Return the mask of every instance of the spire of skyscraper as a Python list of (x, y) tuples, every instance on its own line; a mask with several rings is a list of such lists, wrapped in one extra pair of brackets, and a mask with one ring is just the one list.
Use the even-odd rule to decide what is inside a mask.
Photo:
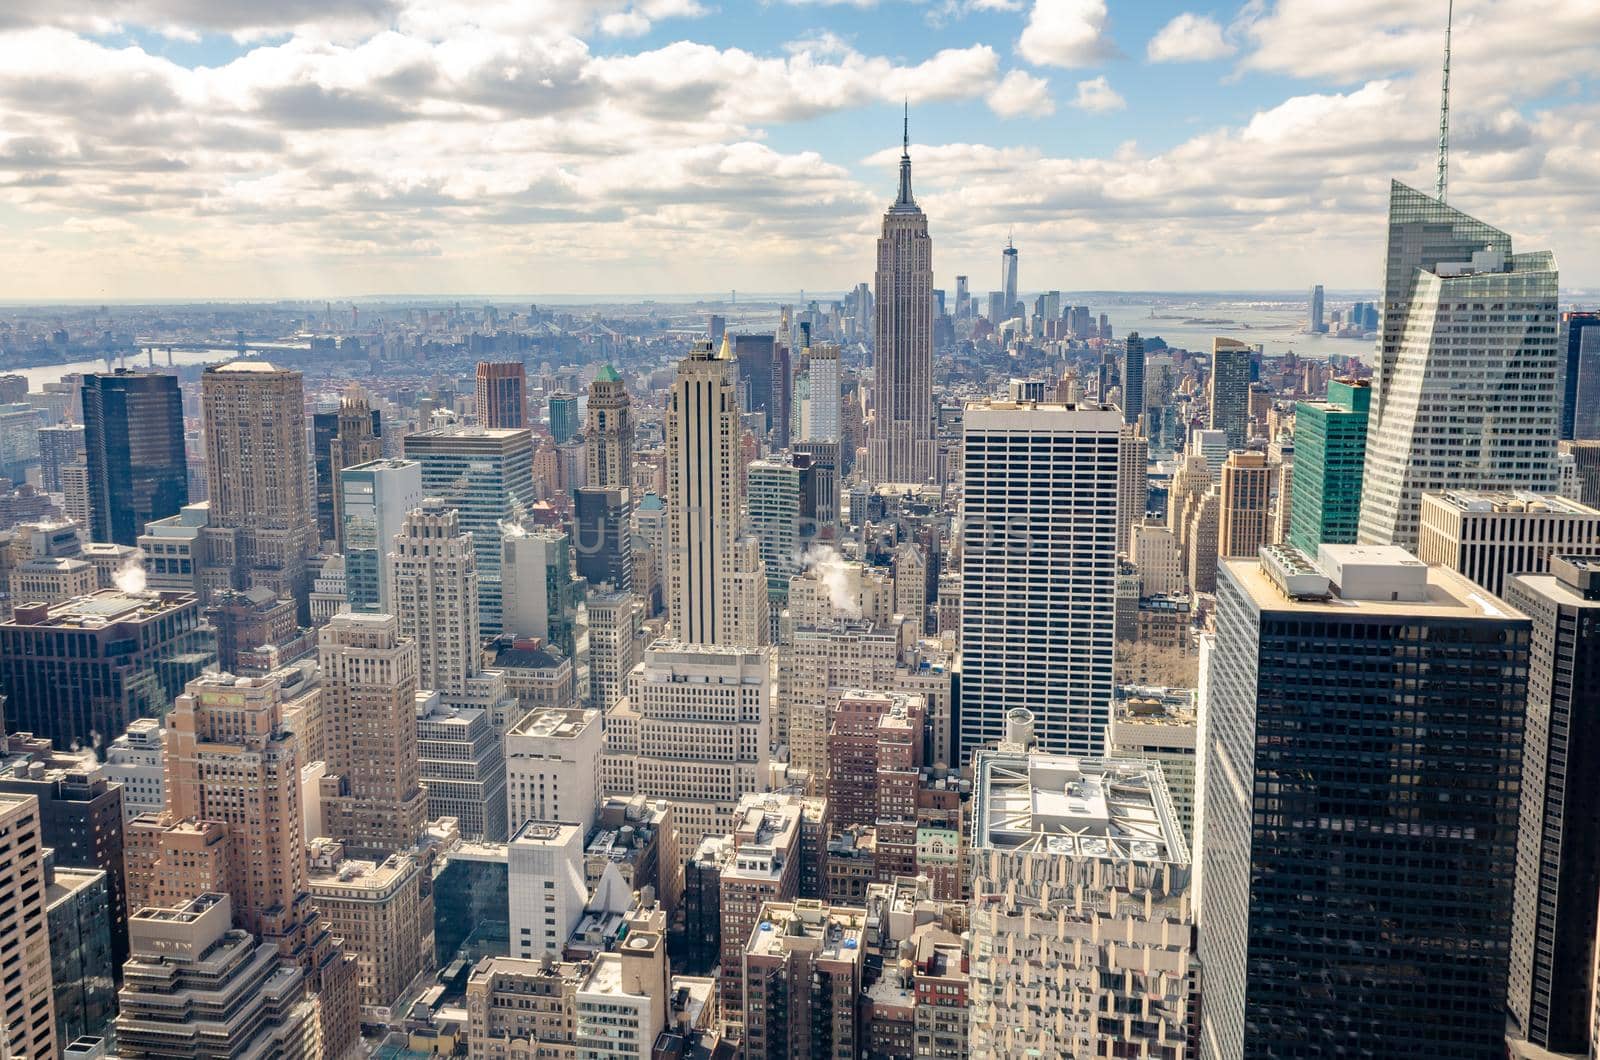
[(911, 189), (911, 163), (909, 155), (909, 101), (906, 100), (903, 122), (903, 150), (900, 166), (899, 192), (894, 206), (897, 210), (901, 208), (916, 209), (916, 204)]
[(1442, 203), (1446, 200), (1449, 132), (1449, 89), (1451, 46), (1451, 31), (1453, 20), (1453, 0), (1449, 0), (1447, 11), (1447, 22), (1442, 75), (1441, 105), (1436, 180), (1436, 198)]

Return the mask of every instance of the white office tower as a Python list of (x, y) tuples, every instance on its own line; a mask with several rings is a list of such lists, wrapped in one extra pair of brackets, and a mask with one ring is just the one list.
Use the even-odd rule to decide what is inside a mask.
[(392, 613), (392, 568), (388, 560), (395, 535), (400, 532), (406, 515), (423, 501), (421, 464), (415, 460), (381, 459), (339, 470), (346, 599), (354, 612)]
[(568, 640), (573, 616), (567, 613), (571, 590), (570, 539), (566, 532), (550, 529), (528, 529), (519, 524), (508, 524), (502, 528), (503, 633), (520, 638), (562, 642)]
[(841, 367), (839, 346), (833, 344), (819, 344), (810, 349), (806, 368), (796, 381), (795, 404), (799, 411), (799, 441), (820, 442), (840, 442), (842, 430)]
[(507, 824), (511, 834), (530, 821), (575, 823), (586, 832), (595, 823), (600, 797), (600, 770), (604, 744), (601, 712), (591, 709), (549, 707), (531, 711), (507, 731), (505, 741)]
[(924, 484), (935, 475), (936, 445), (933, 435), (931, 359), (934, 304), (932, 254), (927, 217), (914, 201), (911, 184), (908, 132), (900, 164), (899, 195), (883, 217), (881, 236), (877, 243), (873, 376), (872, 385), (873, 418), (868, 435), (867, 482)]
[(1049, 752), (1100, 753), (1112, 698), (1121, 414), (1113, 406), (969, 402), (964, 415), (964, 482), (962, 494), (962, 702), (959, 750), (963, 761), (1000, 738), (1008, 711), (1023, 707), (1034, 712), (1040, 746)]
[(645, 643), (643, 630), (644, 606), (642, 599), (633, 593), (619, 592), (602, 588), (588, 592), (586, 608), (588, 616), (590, 705), (604, 713), (626, 693), (627, 676), (642, 658)]
[(507, 846), (510, 938), (510, 956), (527, 959), (550, 957), (558, 960), (580, 918), (588, 897), (583, 861), (586, 829), (580, 825), (532, 821), (520, 828)]
[(1358, 540), (1416, 550), (1422, 492), (1458, 489), (1518, 489), (1554, 493), (1558, 487), (1557, 444), (1561, 398), (1562, 359), (1558, 341), (1558, 273), (1550, 252), (1514, 254), (1509, 235), (1396, 181), (1391, 186), (1388, 247), (1379, 356), (1373, 380)]
[(1114, 759), (1052, 756), (1013, 746), (979, 752), (974, 763), (969, 1047), (971, 1055), (991, 1057), (1188, 1056), (1193, 968), (1189, 852), (1158, 764)]
[(419, 655), (418, 687), (452, 695), (462, 695), (479, 668), (479, 593), (473, 537), (460, 529), (457, 511), (431, 498), (408, 514), (394, 540), (391, 558), (393, 597), (402, 635), (416, 641)]
[[(667, 474), (667, 604), (675, 635), (685, 643), (756, 646), (762, 639), (750, 640), (755, 624), (746, 607), (751, 558), (759, 564), (759, 551), (740, 547), (743, 466), (736, 364), (726, 340), (720, 353), (707, 341), (698, 341), (679, 365), (666, 408)], [(762, 573), (758, 596), (765, 601), (765, 577)], [(765, 630), (764, 610), (759, 627)]]
[(606, 794), (666, 799), (672, 806), (681, 851), (693, 851), (706, 836), (731, 832), (737, 803), (744, 794), (766, 790), (773, 668), (769, 649), (750, 651), (658, 640), (630, 676), (629, 693), (605, 717), (605, 756), (601, 772)]
[(164, 743), (165, 732), (158, 719), (140, 718), (131, 722), (125, 732), (114, 739), (107, 750), (106, 764), (101, 768), (108, 781), (121, 783), (123, 792), (122, 806), (124, 823), (141, 813), (161, 813), (165, 807), (164, 767), (165, 762)]

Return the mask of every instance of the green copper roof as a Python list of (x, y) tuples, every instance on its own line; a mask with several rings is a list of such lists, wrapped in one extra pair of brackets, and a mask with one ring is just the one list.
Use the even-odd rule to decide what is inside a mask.
[(595, 380), (602, 382), (614, 382), (621, 381), (621, 377), (617, 370), (612, 366), (608, 364), (601, 367), (596, 373)]

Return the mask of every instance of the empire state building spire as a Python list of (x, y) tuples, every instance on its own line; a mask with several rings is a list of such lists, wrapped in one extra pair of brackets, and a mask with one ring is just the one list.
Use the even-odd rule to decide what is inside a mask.
[(896, 209), (916, 209), (916, 204), (912, 193), (911, 180), (911, 161), (909, 155), (909, 103), (907, 99), (905, 106), (903, 125), (903, 151), (900, 163), (899, 192), (894, 205)]

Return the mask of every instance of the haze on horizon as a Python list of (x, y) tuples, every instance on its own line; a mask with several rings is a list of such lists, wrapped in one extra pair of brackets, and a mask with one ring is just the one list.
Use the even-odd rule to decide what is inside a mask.
[[(150, 300), (512, 294), (543, 290), (597, 296), (845, 289), (868, 278), (879, 216), (893, 196), (902, 100), (909, 100), (916, 197), (929, 216), (939, 287), (965, 272), (975, 293), (997, 285), (1000, 247), (1014, 228), (1024, 289), (1166, 291), (1376, 287), (1389, 178), (1432, 188), (1445, 0), (1253, 0), (1209, 10), (1126, 0), (502, 0), (287, 0), (266, 6), (249, 0), (10, 0), (0, 14), (0, 263), (7, 302), (54, 299)], [(1450, 202), (1511, 232), (1520, 249), (1553, 249), (1566, 287), (1600, 286), (1600, 92), (1600, 10), (1589, 0), (1457, 0), (1454, 44)]]

